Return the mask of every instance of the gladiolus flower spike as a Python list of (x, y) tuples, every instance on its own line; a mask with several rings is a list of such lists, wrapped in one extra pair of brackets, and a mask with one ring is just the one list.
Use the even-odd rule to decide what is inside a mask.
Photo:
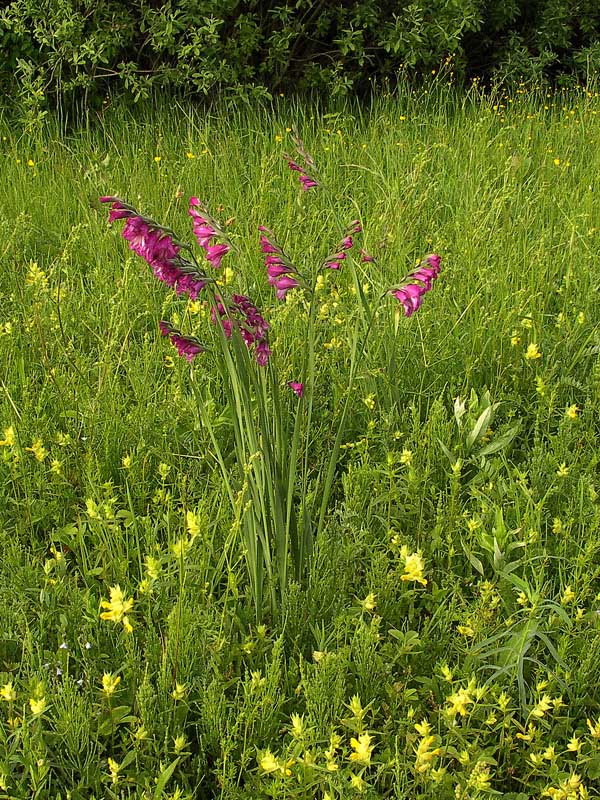
[[(436, 254), (430, 254), (421, 261), (416, 269), (406, 277), (401, 286), (391, 288), (387, 293), (393, 296), (403, 304), (405, 312), (405, 316), (409, 317), (420, 308), (424, 295), (432, 288), (432, 284), (439, 274), (441, 258)], [(409, 281), (417, 281), (412, 283)]]
[(196, 238), (201, 248), (205, 250), (207, 260), (214, 269), (220, 269), (223, 257), (231, 250), (230, 243), (211, 244), (215, 237), (224, 238), (224, 233), (215, 219), (211, 217), (206, 207), (197, 197), (190, 197), (189, 213), (193, 220), (193, 227)]
[(290, 259), (276, 241), (274, 234), (264, 226), (259, 226), (261, 250), (265, 256), (265, 263), (269, 285), (276, 288), (276, 295), (279, 300), (284, 300), (287, 292), (305, 283), (301, 275), (293, 265)]
[(130, 249), (145, 260), (152, 269), (155, 277), (174, 289), (178, 295), (187, 294), (192, 300), (196, 300), (199, 294), (210, 279), (194, 264), (183, 257), (180, 253), (181, 246), (174, 239), (172, 232), (152, 220), (139, 214), (135, 208), (123, 202), (118, 197), (106, 196), (99, 199), (104, 203), (112, 203), (109, 218), (110, 223), (120, 219), (126, 220), (122, 235), (129, 243)]
[(165, 321), (159, 321), (159, 328), (163, 336), (168, 336), (171, 342), (176, 348), (180, 356), (185, 357), (190, 363), (196, 355), (206, 351), (207, 348), (197, 339), (191, 336), (185, 336), (177, 329), (169, 323)]

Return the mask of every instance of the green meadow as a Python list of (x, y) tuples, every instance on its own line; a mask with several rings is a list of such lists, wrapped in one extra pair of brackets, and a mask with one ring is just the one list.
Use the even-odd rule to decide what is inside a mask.
[[(569, 800), (600, 797), (600, 454), (599, 206), (600, 98), (594, 90), (456, 93), (434, 82), (429, 88), (325, 108), (281, 98), (272, 106), (203, 108), (171, 101), (133, 109), (113, 105), (69, 128), (50, 116), (26, 130), (6, 114), (0, 121), (0, 798), (147, 798), (343, 800), (347, 798)], [(269, 324), (270, 365), (262, 368), (248, 357), (238, 334), (228, 341), (213, 322), (203, 293), (194, 301), (162, 285), (121, 236), (122, 220), (111, 225), (100, 195), (117, 196), (194, 246), (189, 196), (200, 197), (233, 245), (216, 272), (216, 292), (249, 295)], [(271, 539), (265, 448), (271, 417), (287, 503), (296, 506), (304, 556)], [(313, 289), (296, 287), (280, 302), (268, 282), (257, 226), (267, 226)], [(390, 293), (431, 252), (441, 255), (441, 271), (412, 317)], [(305, 192), (283, 155), (295, 156), (294, 131), (314, 160), (320, 184)], [(165, 319), (208, 347), (188, 363), (158, 330)], [(222, 365), (232, 352), (248, 372), (247, 405), (238, 406)], [(363, 227), (339, 270), (320, 269), (353, 219)], [(303, 382), (305, 395), (298, 397), (288, 382)]]

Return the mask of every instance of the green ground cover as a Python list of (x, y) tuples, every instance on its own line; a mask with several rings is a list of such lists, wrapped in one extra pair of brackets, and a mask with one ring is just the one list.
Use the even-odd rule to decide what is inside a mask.
[[(592, 91), (461, 98), (435, 89), (379, 99), (363, 111), (348, 106), (331, 113), (285, 103), (272, 110), (212, 111), (166, 105), (135, 114), (109, 106), (96, 122), (62, 134), (52, 119), (28, 134), (0, 118), (0, 798), (441, 798), (583, 798), (600, 796), (600, 638), (598, 412), (600, 407), (599, 252), (600, 98)], [(361, 220), (360, 243), (377, 261), (323, 272), (315, 291), (315, 369), (309, 380), (312, 417), (303, 476), (307, 503), (319, 508), (322, 469), (332, 451), (342, 408), (349, 405), (324, 525), (316, 537), (309, 573), (257, 613), (248, 575), (243, 472), (233, 455), (235, 422), (213, 351), (186, 363), (158, 332), (158, 319), (168, 319), (204, 339), (214, 334), (205, 306), (167, 291), (112, 227), (98, 196), (119, 196), (192, 241), (188, 196), (204, 199), (236, 245), (219, 274), (223, 289), (249, 294), (268, 319), (284, 419), (306, 414), (286, 382), (299, 380), (305, 364), (308, 302), (300, 289), (278, 302), (266, 279), (256, 228), (266, 224), (302, 268), (313, 273), (340, 237), (340, 221)], [(442, 272), (417, 313), (408, 320), (395, 299), (386, 295), (379, 306), (353, 381), (349, 380), (354, 332), (362, 312), (430, 252), (442, 254)], [(304, 193), (283, 159), (296, 127), (317, 164), (324, 184)], [(217, 443), (238, 505), (227, 495)]]

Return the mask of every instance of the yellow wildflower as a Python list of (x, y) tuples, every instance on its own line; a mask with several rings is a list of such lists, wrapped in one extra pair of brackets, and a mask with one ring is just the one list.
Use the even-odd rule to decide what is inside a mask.
[(324, 651), (322, 651), (314, 650), (312, 654), (313, 660), (317, 663), (318, 663), (323, 659), (326, 654)]
[(469, 625), (457, 625), (457, 632), (462, 635), (468, 637), (474, 637), (475, 633), (474, 629)]
[(296, 713), (292, 713), (291, 718), (291, 733), (293, 738), (298, 739), (302, 738), (304, 734), (304, 716)]
[(525, 359), (529, 360), (533, 360), (541, 358), (541, 353), (537, 344), (535, 343), (530, 343), (524, 355)]
[(0, 698), (5, 701), (10, 702), (16, 700), (16, 693), (13, 686), (12, 681), (10, 681), (0, 688)]
[(587, 723), (591, 736), (596, 739), (600, 739), (600, 720), (597, 720), (594, 724), (590, 719), (586, 719)]
[(579, 407), (575, 404), (574, 404), (567, 407), (565, 414), (569, 419), (573, 420), (577, 419), (579, 410), (580, 411)]
[(174, 750), (175, 754), (179, 754), (185, 749), (188, 744), (186, 737), (182, 733), (180, 735), (174, 738)]
[(29, 699), (29, 704), (32, 714), (37, 715), (43, 714), (46, 709), (46, 705), (45, 696), (38, 699), (32, 698)]
[(183, 700), (187, 692), (187, 688), (186, 684), (182, 684), (177, 682), (175, 688), (172, 692), (171, 695), (174, 699), (178, 701)]
[(107, 697), (111, 697), (114, 693), (117, 687), (121, 680), (120, 676), (105, 672), (102, 678), (103, 694)]
[(363, 397), (363, 402), (365, 405), (369, 410), (373, 410), (375, 407), (375, 394), (371, 394), (364, 398)]
[(582, 746), (582, 741), (576, 736), (574, 734), (567, 744), (567, 751), (578, 753)]
[(11, 447), (15, 445), (15, 438), (14, 427), (10, 426), (4, 429), (3, 432), (4, 439), (0, 440), (0, 446)]
[(189, 151), (187, 152), (186, 153), (186, 157), (189, 159), (195, 159), (195, 157), (196, 157), (194, 153), (190, 151)]
[(545, 713), (551, 709), (552, 705), (550, 696), (546, 694), (541, 698), (531, 712), (532, 716), (540, 718), (544, 717)]
[(403, 449), (399, 460), (401, 465), (411, 466), (413, 458), (413, 454), (411, 450), (407, 448)]
[(563, 606), (570, 603), (574, 600), (576, 596), (573, 590), (570, 585), (567, 585), (564, 591), (560, 601)]
[(413, 553), (409, 553), (408, 548), (404, 545), (401, 549), (400, 555), (404, 562), (404, 572), (401, 576), (401, 581), (412, 581), (417, 582), (425, 586), (428, 581), (423, 577), (424, 567), (424, 562), (420, 551)]
[(354, 751), (350, 756), (350, 761), (356, 761), (368, 765), (371, 763), (371, 755), (373, 748), (370, 743), (372, 738), (367, 732), (359, 735), (358, 740), (354, 737), (350, 739), (350, 744)]
[(351, 774), (350, 777), (350, 781), (352, 788), (359, 792), (363, 792), (366, 787), (366, 783), (359, 775)]
[(159, 577), (161, 572), (162, 566), (160, 558), (155, 557), (150, 555), (146, 555), (145, 560), (146, 573), (149, 579), (153, 581), (157, 580)]
[(373, 593), (369, 593), (364, 600), (360, 600), (360, 604), (365, 611), (372, 612), (376, 607), (376, 595)]
[(47, 455), (47, 450), (43, 446), (42, 440), (39, 438), (33, 442), (31, 447), (26, 447), (25, 450), (33, 453), (37, 461), (43, 462)]
[(414, 727), (420, 735), (425, 737), (429, 735), (431, 731), (431, 727), (430, 723), (426, 720), (421, 723), (416, 723)]
[(132, 465), (132, 458), (131, 454), (127, 454), (122, 457), (122, 461), (121, 461), (123, 469), (130, 469)]
[(200, 528), (198, 519), (196, 515), (193, 511), (188, 511), (186, 517), (187, 525), (187, 529), (189, 534), (192, 539), (196, 538), (200, 532)]
[(99, 615), (102, 620), (109, 620), (118, 623), (122, 623), (127, 633), (132, 632), (132, 627), (129, 621), (127, 614), (133, 607), (133, 598), (125, 599), (124, 593), (121, 589), (119, 585), (109, 588), (110, 596), (110, 601), (101, 601), (101, 607), (107, 609)]
[(361, 701), (359, 695), (354, 695), (351, 699), (349, 706), (349, 708), (355, 718), (359, 720), (363, 720), (365, 713), (365, 709), (363, 709)]
[(275, 757), (269, 749), (267, 749), (259, 760), (259, 766), (264, 773), (268, 774), (277, 773), (288, 777), (292, 774), (289, 767), (293, 765), (294, 761), (292, 758), (286, 762)]
[(458, 691), (445, 699), (450, 704), (450, 708), (448, 710), (449, 715), (453, 717), (457, 715), (466, 716), (468, 709), (468, 705), (474, 702), (466, 689), (462, 688)]
[(555, 749), (553, 745), (546, 747), (546, 750), (542, 754), (542, 759), (550, 761), (554, 761), (556, 757)]
[(432, 746), (435, 742), (435, 736), (431, 735), (428, 735), (423, 737), (414, 751), (416, 756), (415, 763), (415, 770), (420, 773), (426, 772), (431, 768), (433, 759), (435, 756), (439, 755), (441, 751), (439, 747), (433, 748), (432, 750)]
[(171, 548), (174, 555), (176, 559), (180, 560), (184, 559), (190, 547), (191, 541), (185, 537), (181, 537), (174, 543)]
[(565, 462), (562, 462), (558, 469), (556, 473), (558, 477), (566, 477), (569, 473), (569, 469)]
[(114, 785), (118, 783), (121, 766), (118, 762), (113, 759), (109, 757), (108, 760), (108, 766), (111, 778), (112, 784)]

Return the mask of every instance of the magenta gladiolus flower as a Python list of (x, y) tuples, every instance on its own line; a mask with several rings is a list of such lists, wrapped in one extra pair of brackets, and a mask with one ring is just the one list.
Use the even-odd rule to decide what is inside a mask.
[(375, 258), (369, 254), (368, 253), (365, 249), (361, 249), (360, 251), (361, 261), (363, 263), (371, 263), (375, 262)]
[(303, 383), (299, 382), (291, 381), (287, 384), (299, 398), (302, 398), (304, 389)]
[(341, 266), (341, 262), (346, 259), (346, 252), (339, 252), (330, 257), (324, 262), (323, 267), (328, 269), (339, 270)]
[(353, 239), (351, 235), (347, 235), (342, 241), (339, 246), (341, 250), (347, 250), (353, 247)]
[(159, 328), (163, 336), (168, 336), (171, 342), (176, 348), (180, 356), (185, 357), (190, 363), (195, 356), (207, 350), (195, 337), (189, 337), (182, 335), (180, 331), (175, 328), (169, 323), (165, 321), (159, 321)]
[(211, 320), (215, 325), (219, 316), (226, 337), (231, 338), (234, 327), (239, 331), (242, 338), (248, 348), (253, 348), (253, 352), (256, 362), (261, 366), (265, 366), (272, 351), (268, 348), (267, 335), (270, 326), (256, 307), (248, 297), (241, 295), (233, 294), (230, 303), (226, 306), (220, 297), (216, 296), (217, 305), (211, 308)]
[(261, 250), (265, 255), (265, 263), (269, 284), (276, 289), (276, 295), (279, 300), (284, 300), (287, 292), (301, 285), (302, 278), (285, 253), (276, 241), (273, 233), (264, 226), (258, 226), (261, 232), (260, 241)]
[(309, 176), (305, 174), (300, 174), (300, 180), (303, 190), (306, 191), (319, 185), (317, 181)]
[(206, 257), (213, 268), (218, 269), (220, 268), (223, 257), (231, 250), (227, 244), (218, 244), (206, 247)]
[(415, 270), (406, 277), (405, 281), (417, 281), (417, 283), (408, 283), (404, 286), (391, 288), (389, 292), (404, 305), (405, 314), (408, 318), (421, 306), (423, 297), (426, 292), (430, 291), (433, 282), (438, 276), (440, 269), (441, 257), (436, 254), (430, 254), (423, 259)]

